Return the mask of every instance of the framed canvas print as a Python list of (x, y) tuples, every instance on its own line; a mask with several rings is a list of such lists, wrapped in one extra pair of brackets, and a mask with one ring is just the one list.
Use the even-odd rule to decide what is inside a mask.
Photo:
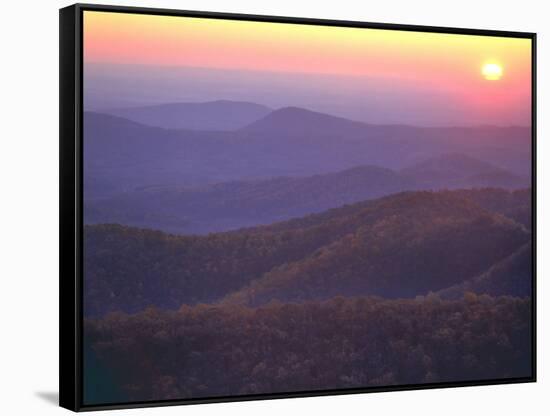
[(60, 10), (60, 405), (73, 410), (87, 410), (535, 381), (535, 33), (525, 33), (90, 5), (76, 5)]

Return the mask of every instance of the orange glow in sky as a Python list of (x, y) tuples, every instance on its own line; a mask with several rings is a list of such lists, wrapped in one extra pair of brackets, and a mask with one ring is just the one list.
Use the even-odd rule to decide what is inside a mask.
[(107, 63), (214, 68), (374, 77), (395, 80), (395, 88), (399, 88), (399, 81), (418, 82), (436, 89), (454, 91), (468, 99), (472, 107), (490, 104), (494, 108), (503, 107), (521, 98), (528, 103), (531, 89), (531, 43), (529, 39), (355, 28), (257, 22), (183, 17), (85, 11), (84, 16), (84, 58), (86, 63)]

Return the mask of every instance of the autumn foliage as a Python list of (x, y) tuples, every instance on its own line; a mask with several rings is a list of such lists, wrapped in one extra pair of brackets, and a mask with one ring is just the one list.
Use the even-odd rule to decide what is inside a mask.
[[(431, 383), (461, 380), (481, 380), (511, 377), (529, 376), (531, 371), (530, 316), (531, 302), (527, 299), (468, 294), (458, 301), (444, 301), (434, 294), (410, 300), (385, 300), (378, 298), (349, 298), (337, 297), (323, 302), (285, 303), (273, 302), (258, 308), (231, 305), (215, 306), (202, 304), (192, 307), (184, 305), (177, 311), (163, 311), (156, 308), (149, 308), (137, 314), (113, 313), (100, 320), (86, 320), (86, 342), (93, 347), (85, 359), (98, 363), (106, 370), (94, 380), (89, 378), (85, 388), (98, 402), (110, 398), (122, 401), (190, 398), (327, 389)], [(115, 396), (102, 397), (101, 385), (107, 379), (116, 381), (117, 388)]]

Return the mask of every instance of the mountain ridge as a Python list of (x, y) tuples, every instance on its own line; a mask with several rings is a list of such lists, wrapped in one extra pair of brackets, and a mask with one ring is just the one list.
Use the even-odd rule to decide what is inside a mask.
[[(499, 187), (513, 189), (527, 185), (528, 181), (515, 176), (499, 168), (463, 155), (453, 155), (454, 159), (464, 163), (446, 172), (446, 164), (438, 172), (419, 170), (429, 161), (401, 171), (397, 171), (372, 165), (362, 165), (340, 171), (303, 177), (279, 177), (246, 181), (230, 181), (198, 187), (164, 186), (150, 186), (118, 194), (108, 199), (87, 200), (84, 215), (85, 222), (89, 224), (112, 222), (185, 234), (216, 232), (281, 221), (369, 199), (373, 199), (403, 191), (430, 189), (482, 188)], [(497, 177), (494, 181), (491, 174), (504, 175), (504, 179)], [(480, 172), (485, 175), (480, 179), (474, 175)], [(468, 164), (478, 168), (469, 171)], [(515, 180), (505, 180), (511, 176)]]
[(507, 257), (496, 263), (479, 275), (460, 283), (444, 289), (436, 293), (444, 299), (458, 299), (464, 295), (464, 293), (471, 292), (493, 296), (512, 295), (519, 297), (530, 297), (532, 294), (531, 287), (532, 265), (532, 243), (528, 242), (515, 251)]
[[(488, 161), (515, 174), (530, 176), (530, 131), (526, 129), (414, 129), (396, 126), (373, 126), (307, 110), (285, 109), (298, 116), (296, 122), (276, 122), (272, 128), (265, 127), (251, 130), (214, 131), (200, 130), (173, 130), (147, 126), (128, 121), (123, 118), (95, 112), (85, 112), (83, 120), (84, 170), (84, 178), (91, 195), (99, 197), (140, 187), (156, 185), (173, 185), (192, 186), (239, 180), (260, 179), (281, 176), (307, 176), (338, 171), (361, 165), (378, 165), (396, 170), (405, 168), (416, 162), (444, 153), (459, 152)], [(299, 116), (304, 113), (313, 114), (315, 121)], [(474, 179), (487, 182), (497, 180), (493, 177)], [(509, 177), (500, 177), (505, 184)]]
[(359, 128), (371, 127), (366, 123), (307, 109), (294, 106), (287, 106), (272, 111), (263, 117), (248, 125), (243, 127), (241, 131), (254, 131), (266, 129), (271, 129), (275, 126), (279, 127), (283, 124), (289, 124), (293, 128), (300, 127), (295, 124), (301, 124), (308, 127), (320, 123), (328, 123), (332, 129), (337, 128), (342, 128), (342, 126), (355, 126)]
[[(354, 215), (331, 221), (344, 227), (346, 223), (360, 224), (348, 234), (311, 254), (305, 258), (270, 271), (261, 278), (251, 281), (248, 287), (226, 297), (224, 302), (258, 305), (274, 299), (282, 302), (327, 299), (336, 295), (349, 296), (358, 293), (386, 297), (410, 297), (428, 292), (438, 286), (442, 289), (452, 280), (460, 282), (467, 276), (480, 273), (494, 262), (511, 253), (510, 247), (517, 247), (519, 241), (526, 241), (528, 236), (523, 227), (501, 215), (490, 213), (472, 201), (456, 196), (451, 192), (421, 192), (401, 193), (373, 201)], [(414, 270), (415, 281), (403, 286), (403, 270)], [(487, 246), (482, 241), (499, 241), (500, 254), (496, 254), (492, 245)], [(512, 241), (506, 230), (515, 230)]]
[[(457, 193), (449, 192), (405, 192), (363, 203), (359, 203), (281, 223), (203, 236), (176, 236), (156, 231), (112, 225), (85, 226), (85, 253), (84, 278), (86, 315), (93, 316), (116, 310), (134, 312), (151, 305), (171, 309), (178, 308), (181, 304), (210, 303), (226, 298), (225, 302), (259, 304), (275, 299), (283, 301), (299, 301), (307, 299), (321, 299), (349, 293), (395, 297), (410, 297), (451, 286), (481, 273), (528, 241), (529, 235), (522, 226), (502, 215), (488, 211)], [(414, 282), (406, 278), (409, 272), (418, 277)], [(500, 242), (498, 247), (491, 243), (496, 240)]]

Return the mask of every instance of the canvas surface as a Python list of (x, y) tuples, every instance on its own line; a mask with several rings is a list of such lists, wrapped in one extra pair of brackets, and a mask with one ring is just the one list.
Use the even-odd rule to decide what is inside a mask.
[(84, 201), (84, 401), (86, 405), (440, 383), (526, 378), (532, 375), (532, 222), (531, 39), (291, 24), (84, 11), (83, 195)]

